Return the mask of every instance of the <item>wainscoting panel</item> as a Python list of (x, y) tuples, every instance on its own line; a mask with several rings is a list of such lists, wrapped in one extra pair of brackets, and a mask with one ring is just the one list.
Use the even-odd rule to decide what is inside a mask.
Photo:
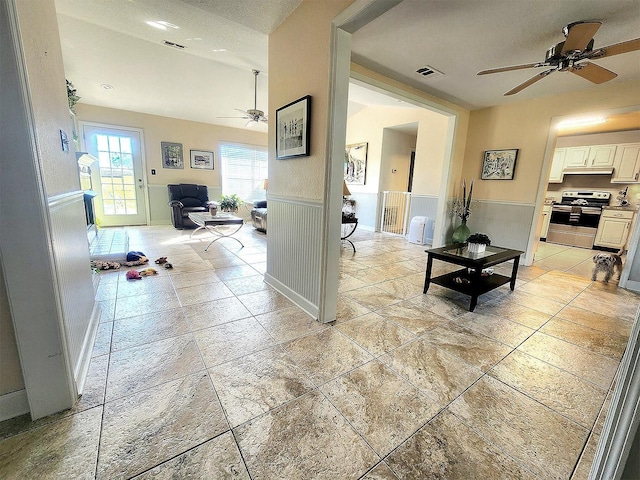
[(168, 190), (166, 185), (147, 185), (148, 192), (149, 210), (149, 225), (171, 225), (171, 220), (170, 208), (168, 205)]
[[(167, 185), (155, 185), (149, 184), (147, 187), (148, 191), (149, 211), (149, 225), (171, 225), (171, 217), (170, 208), (168, 205), (168, 192)], [(208, 186), (209, 199), (213, 201), (219, 201), (221, 194), (221, 189), (217, 187), (212, 187)]]
[(322, 219), (322, 206), (314, 203), (282, 199), (269, 198), (268, 203), (269, 217), (267, 271), (267, 282), (274, 285), (292, 300), (317, 318), (318, 314), (320, 289)]
[(98, 323), (98, 316), (95, 307), (95, 295), (89, 257), (89, 249), (87, 241), (83, 196), (83, 191), (48, 198), (51, 223), (51, 231), (60, 300), (67, 337), (67, 343), (73, 374), (80, 393), (81, 392), (88, 368)]
[(438, 204), (439, 198), (434, 195), (418, 195), (412, 194), (409, 215), (409, 223), (414, 216), (424, 216), (429, 218), (430, 220), (435, 221), (437, 214)]
[[(535, 207), (533, 204), (521, 204), (501, 202), (478, 201), (472, 204), (470, 216), (467, 223), (472, 233), (478, 232), (487, 234), (494, 245), (509, 248), (526, 251), (528, 244), (530, 231), (532, 227)], [(456, 219), (455, 226), (459, 225), (460, 221)], [(451, 238), (451, 230), (446, 238)]]
[(379, 222), (377, 222), (377, 216), (379, 197), (378, 193), (353, 193), (348, 198), (356, 201), (355, 208), (356, 216), (358, 219), (359, 228), (364, 227), (370, 230), (377, 230), (379, 226)]

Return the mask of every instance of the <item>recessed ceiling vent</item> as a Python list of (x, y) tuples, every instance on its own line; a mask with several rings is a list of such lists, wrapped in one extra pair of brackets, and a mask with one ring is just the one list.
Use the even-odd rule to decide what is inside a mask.
[(184, 46), (170, 41), (164, 40), (163, 39), (162, 43), (167, 46), (173, 47), (181, 50), (187, 48)]
[(439, 76), (444, 75), (443, 73), (437, 70), (432, 67), (427, 65), (416, 70), (416, 73), (424, 77), (427, 77), (431, 78)]

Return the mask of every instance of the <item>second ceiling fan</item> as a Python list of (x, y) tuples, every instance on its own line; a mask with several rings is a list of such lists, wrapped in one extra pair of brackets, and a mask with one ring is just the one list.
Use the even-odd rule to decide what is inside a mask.
[(239, 117), (217, 117), (220, 118), (238, 118), (247, 119), (248, 121), (245, 126), (249, 126), (253, 122), (258, 123), (260, 122), (267, 123), (269, 119), (265, 116), (263, 111), (257, 109), (257, 78), (260, 72), (261, 71), (253, 69), (252, 71), (254, 75), (254, 108), (245, 110), (237, 109), (236, 110), (244, 114), (243, 116)]
[(541, 62), (491, 69), (481, 71), (476, 75), (483, 75), (530, 68), (550, 67), (512, 89), (504, 94), (506, 96), (515, 94), (519, 92), (556, 71), (564, 72), (568, 71), (597, 84), (603, 83), (616, 78), (617, 74), (603, 67), (586, 60), (599, 59), (633, 51), (640, 50), (640, 38), (593, 49), (594, 41), (593, 37), (603, 23), (598, 21), (580, 21), (571, 23), (562, 29), (565, 39), (547, 50), (545, 60)]

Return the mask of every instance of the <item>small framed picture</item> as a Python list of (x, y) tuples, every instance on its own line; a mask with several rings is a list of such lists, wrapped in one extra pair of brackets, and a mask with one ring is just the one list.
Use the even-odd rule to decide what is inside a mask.
[(308, 156), (310, 153), (310, 120), (311, 96), (306, 96), (294, 101), (276, 110), (276, 159), (284, 159), (303, 156)]
[(174, 169), (184, 169), (183, 148), (182, 144), (178, 143), (166, 142), (161, 142), (162, 162), (163, 168)]
[(205, 169), (214, 170), (214, 156), (213, 152), (208, 151), (194, 150), (190, 150), (190, 164), (191, 168), (196, 169)]
[(484, 154), (481, 177), (482, 180), (512, 180), (514, 176), (515, 166), (519, 149), (507, 149), (505, 150), (493, 150), (485, 151)]

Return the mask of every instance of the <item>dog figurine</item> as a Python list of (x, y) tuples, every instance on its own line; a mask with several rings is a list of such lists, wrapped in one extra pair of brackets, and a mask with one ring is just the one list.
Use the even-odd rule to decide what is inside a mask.
[(593, 261), (595, 264), (592, 275), (592, 281), (596, 281), (597, 274), (600, 272), (605, 272), (604, 282), (609, 282), (615, 271), (617, 271), (618, 279), (621, 273), (623, 264), (622, 260), (623, 250), (621, 250), (617, 253), (611, 253), (605, 252), (599, 253), (593, 256)]

